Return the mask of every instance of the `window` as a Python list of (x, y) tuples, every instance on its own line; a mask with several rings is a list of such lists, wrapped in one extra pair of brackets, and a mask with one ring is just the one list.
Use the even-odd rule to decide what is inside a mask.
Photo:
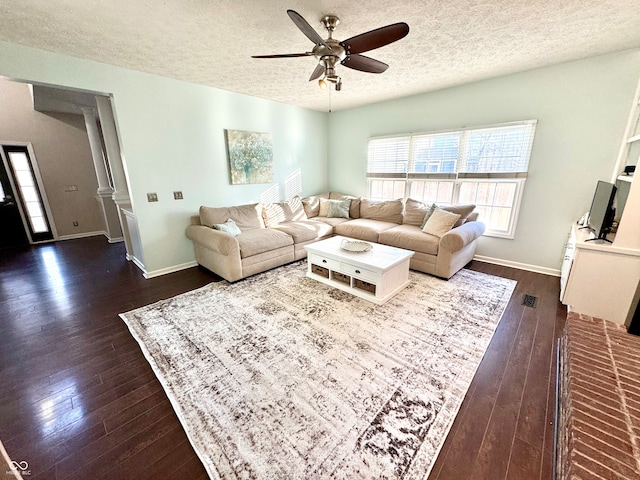
[(5, 155), (18, 191), (20, 204), (27, 220), (30, 236), (34, 242), (50, 240), (53, 236), (45, 210), (43, 202), (37, 182), (33, 170), (27, 147), (4, 145), (3, 150)]
[(396, 137), (375, 138), (369, 139), (367, 170), (369, 197), (375, 199), (413, 198), (428, 203), (443, 205), (475, 203), (482, 221), (487, 225), (486, 235), (513, 238), (536, 126), (536, 120), (494, 126)]

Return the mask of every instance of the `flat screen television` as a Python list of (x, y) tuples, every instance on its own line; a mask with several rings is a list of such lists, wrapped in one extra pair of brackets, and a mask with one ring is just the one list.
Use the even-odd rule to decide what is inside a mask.
[(616, 186), (610, 182), (598, 181), (589, 213), (587, 227), (597, 236), (591, 240), (602, 240), (609, 241), (606, 237), (611, 230), (615, 215), (615, 211), (613, 204), (616, 192)]

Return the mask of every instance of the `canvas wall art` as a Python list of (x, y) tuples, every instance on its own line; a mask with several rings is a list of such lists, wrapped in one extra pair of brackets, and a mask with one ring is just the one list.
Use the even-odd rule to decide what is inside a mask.
[(226, 141), (231, 184), (251, 184), (270, 183), (274, 180), (273, 165), (273, 146), (270, 134), (235, 130), (225, 130)]

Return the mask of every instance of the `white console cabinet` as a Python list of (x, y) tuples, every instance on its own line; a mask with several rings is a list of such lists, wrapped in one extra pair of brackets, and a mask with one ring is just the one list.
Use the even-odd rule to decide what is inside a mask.
[(561, 277), (561, 300), (572, 311), (624, 324), (634, 303), (636, 293), (640, 279), (640, 250), (620, 247), (601, 241), (587, 241), (591, 235), (585, 230), (580, 230), (577, 225), (574, 225), (566, 248)]

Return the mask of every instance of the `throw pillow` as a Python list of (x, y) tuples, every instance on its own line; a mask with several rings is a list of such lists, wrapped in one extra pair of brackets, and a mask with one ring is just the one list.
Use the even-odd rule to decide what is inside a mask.
[(319, 200), (319, 211), (318, 216), (323, 217), (327, 217), (329, 205), (331, 201), (329, 199), (321, 198)]
[(241, 231), (236, 224), (232, 219), (228, 219), (225, 223), (221, 224), (213, 224), (213, 228), (220, 231), (224, 232), (230, 235), (235, 236), (240, 235)]
[(425, 225), (432, 215), (435, 209), (438, 208), (436, 204), (434, 202), (429, 209), (427, 211), (425, 215), (421, 225), (421, 229), (424, 229)]
[(335, 192), (330, 192), (329, 198), (333, 200), (344, 200), (348, 199), (351, 200), (349, 211), (349, 218), (353, 219), (360, 218), (360, 198), (349, 195), (342, 194)]
[(332, 200), (321, 198), (320, 201), (320, 208), (319, 215), (320, 217), (337, 218), (349, 218), (349, 210), (351, 202), (351, 199), (339, 200)]
[(330, 194), (328, 192), (313, 196), (305, 197), (302, 201), (304, 208), (306, 214), (308, 218), (319, 216), (320, 200), (322, 198), (328, 199)]
[(438, 237), (442, 237), (446, 233), (451, 230), (455, 223), (459, 220), (460, 216), (459, 214), (452, 213), (439, 208), (435, 208), (432, 214), (422, 230), (424, 232)]

